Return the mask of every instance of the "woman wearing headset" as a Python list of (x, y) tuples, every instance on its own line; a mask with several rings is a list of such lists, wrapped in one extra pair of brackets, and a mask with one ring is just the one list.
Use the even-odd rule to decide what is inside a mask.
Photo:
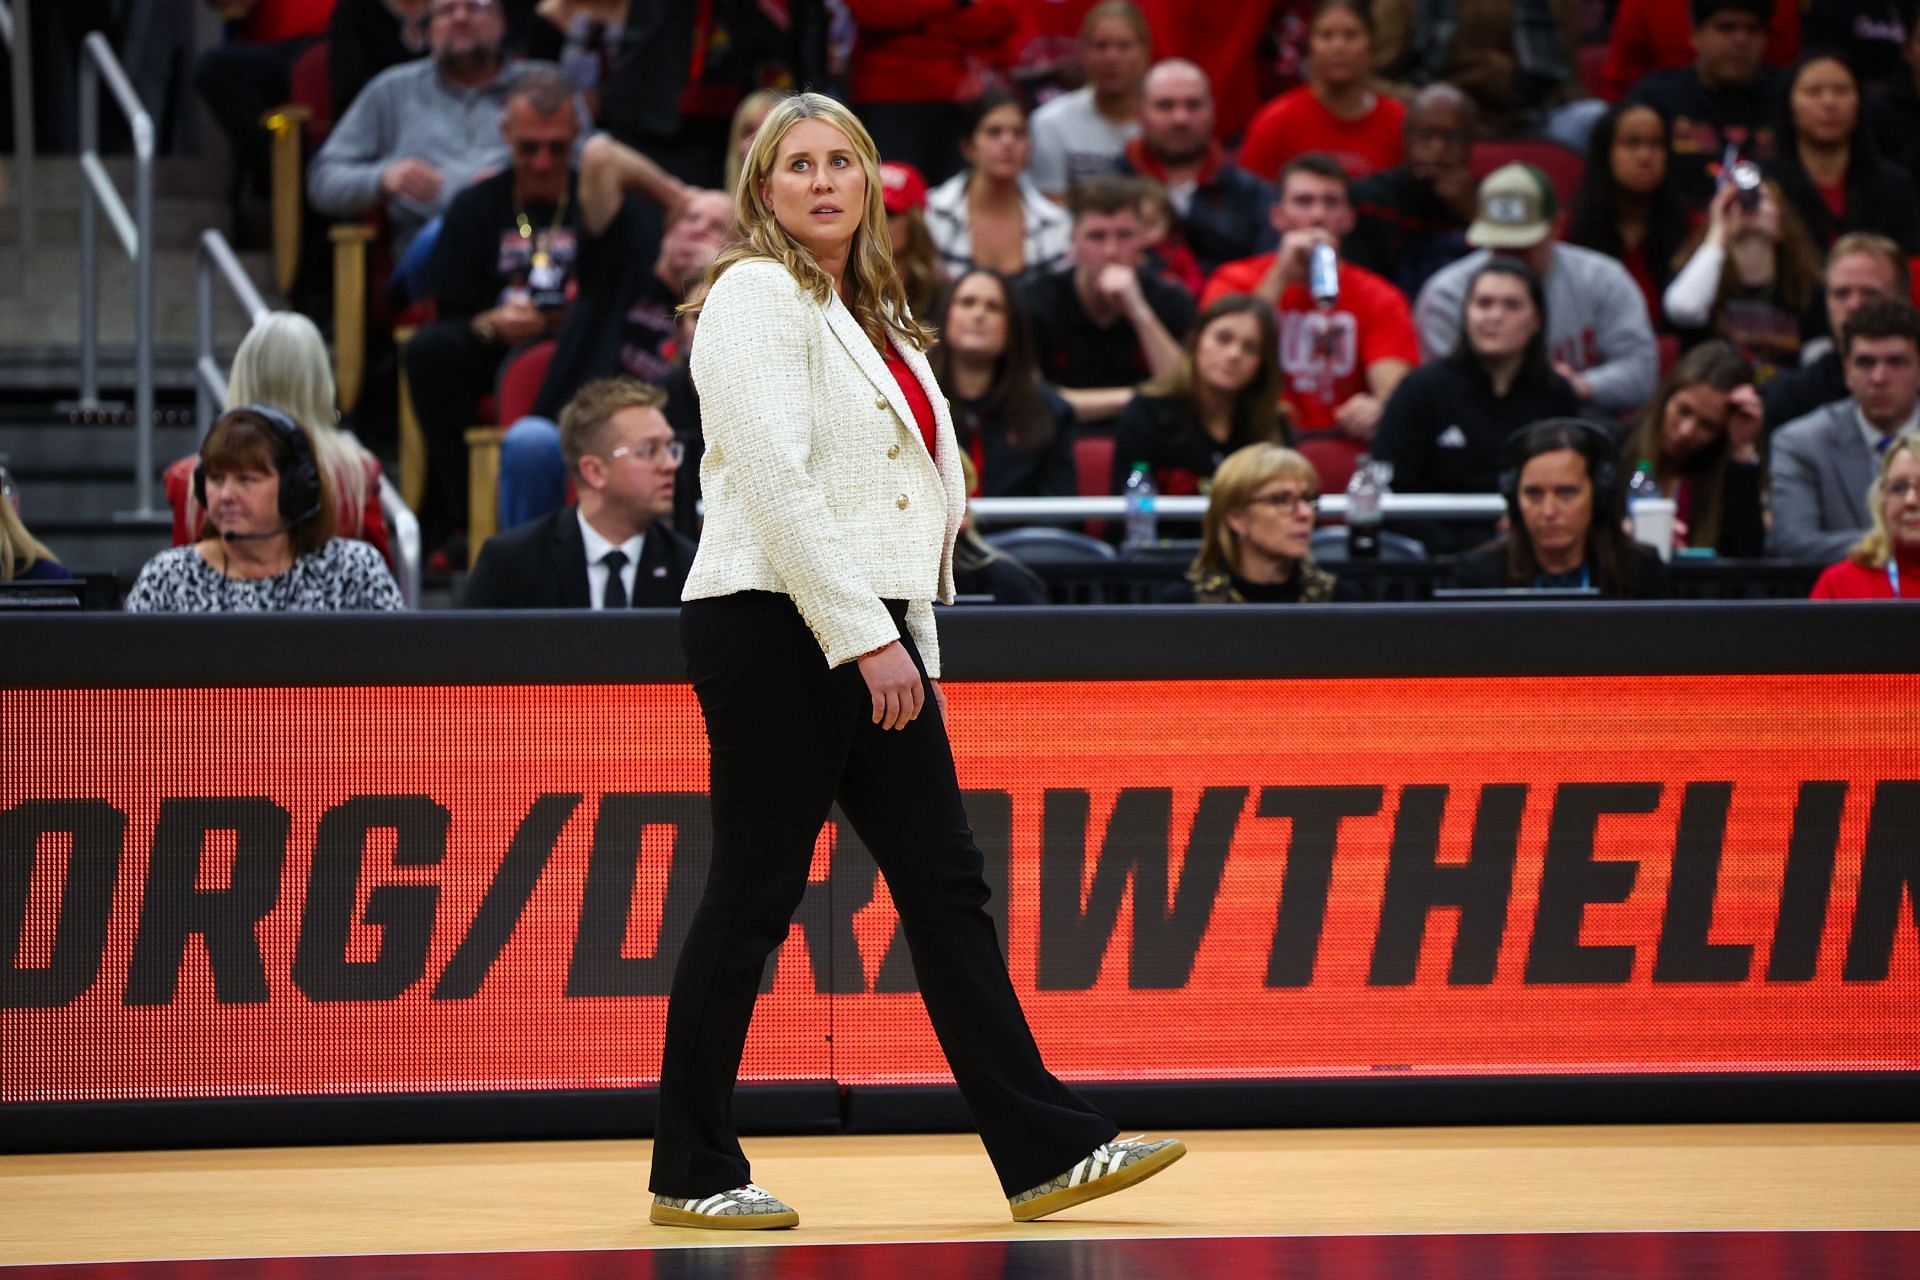
[(248, 405), (228, 411), (215, 422), (202, 443), (191, 487), (201, 514), (192, 543), (162, 552), (144, 566), (124, 605), (128, 612), (242, 612), (396, 610), (403, 607), (400, 594), (378, 551), (366, 543), (336, 537), (336, 508), (330, 475), (317, 465), (308, 435), (285, 412), (267, 405)]
[(1034, 1218), (1139, 1181), (1184, 1154), (1180, 1143), (1132, 1141), (1046, 1071), (1007, 975), (945, 733), (932, 600), (952, 598), (951, 554), (965, 502), (960, 455), (946, 405), (923, 354), (932, 337), (910, 314), (890, 254), (876, 150), (866, 128), (841, 104), (803, 93), (778, 103), (755, 136), (733, 196), (743, 239), (714, 262), (692, 359), (705, 433), (703, 538), (683, 594), (682, 639), (710, 740), (714, 849), (705, 893), (678, 960), (667, 1021), (651, 1179), (653, 1223), (726, 1229), (794, 1226), (798, 1214), (752, 1183), (730, 1108), (763, 963), (788, 932), (822, 823), (835, 800), (880, 866), (901, 917), (930, 1019), (1017, 1219)]
[(1506, 465), (1498, 481), (1507, 501), (1510, 521), (1507, 535), (1487, 549), (1459, 558), (1454, 571), (1455, 585), (1474, 588), (1595, 589), (1604, 597), (1657, 598), (1667, 595), (1665, 568), (1656, 553), (1629, 538), (1623, 530), (1622, 497), (1612, 438), (1603, 428), (1570, 417), (1537, 422), (1516, 432), (1506, 444)]

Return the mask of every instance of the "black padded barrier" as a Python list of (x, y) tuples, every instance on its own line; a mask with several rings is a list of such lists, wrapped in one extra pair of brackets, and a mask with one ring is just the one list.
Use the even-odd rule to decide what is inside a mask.
[[(958, 608), (940, 612), (946, 678), (957, 681), (1408, 678), (1474, 676), (1636, 676), (1907, 675), (1920, 671), (1920, 611), (1894, 604), (1564, 602), (1401, 606)], [(671, 684), (685, 678), (674, 613), (641, 610), (625, 616), (555, 613), (215, 618), (27, 615), (0, 620), (0, 698), (9, 691), (218, 687)], [(1594, 1075), (1094, 1082), (1085, 1090), (1129, 1127), (1747, 1120), (1920, 1120), (1920, 1040), (1914, 1070)], [(0, 1104), (0, 1151), (74, 1150), (180, 1146), (644, 1135), (652, 1129), (653, 1089), (258, 1096), (176, 1100)], [(952, 1088), (800, 1081), (742, 1087), (739, 1116), (747, 1132), (871, 1132), (958, 1127), (966, 1120)], [(1901, 915), (1899, 927), (1920, 929), (1920, 884)], [(0, 758), (29, 750), (0, 723)], [(1920, 775), (1920, 727), (1915, 730), (1914, 775)], [(1781, 715), (1818, 714), (1819, 708), (1780, 708)]]

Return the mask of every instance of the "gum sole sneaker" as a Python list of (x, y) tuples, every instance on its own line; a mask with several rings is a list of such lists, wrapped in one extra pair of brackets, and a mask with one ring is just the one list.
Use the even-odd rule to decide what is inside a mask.
[(706, 1197), (684, 1198), (655, 1195), (648, 1219), (652, 1224), (723, 1230), (746, 1230), (790, 1228), (798, 1224), (797, 1212), (756, 1185), (749, 1183), (737, 1188)]
[(1158, 1173), (1186, 1154), (1185, 1146), (1178, 1138), (1146, 1143), (1144, 1136), (1130, 1139), (1115, 1139), (1103, 1144), (1058, 1177), (1012, 1198), (1009, 1203), (1014, 1220), (1030, 1221), (1124, 1189)]

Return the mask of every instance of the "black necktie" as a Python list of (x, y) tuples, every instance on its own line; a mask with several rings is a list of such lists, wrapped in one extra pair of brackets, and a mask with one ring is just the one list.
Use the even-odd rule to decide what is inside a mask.
[(603, 597), (603, 608), (610, 610), (629, 608), (629, 600), (622, 573), (628, 559), (623, 551), (614, 548), (603, 556), (601, 563), (607, 567), (609, 574)]

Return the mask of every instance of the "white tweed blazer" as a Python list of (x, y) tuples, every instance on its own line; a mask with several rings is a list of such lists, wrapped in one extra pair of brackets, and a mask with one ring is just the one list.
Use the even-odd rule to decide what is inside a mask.
[(706, 298), (690, 360), (707, 448), (700, 470), (706, 515), (698, 550), (682, 593), (686, 601), (757, 589), (788, 594), (815, 635), (831, 667), (847, 663), (898, 638), (882, 599), (908, 600), (907, 626), (931, 676), (939, 675), (939, 651), (931, 604), (953, 600), (952, 550), (966, 505), (961, 463), (948, 406), (922, 352), (899, 350), (934, 406), (937, 446), (930, 457), (897, 380), (837, 294), (823, 306), (804, 293), (788, 269), (776, 262), (749, 260), (727, 269)]

